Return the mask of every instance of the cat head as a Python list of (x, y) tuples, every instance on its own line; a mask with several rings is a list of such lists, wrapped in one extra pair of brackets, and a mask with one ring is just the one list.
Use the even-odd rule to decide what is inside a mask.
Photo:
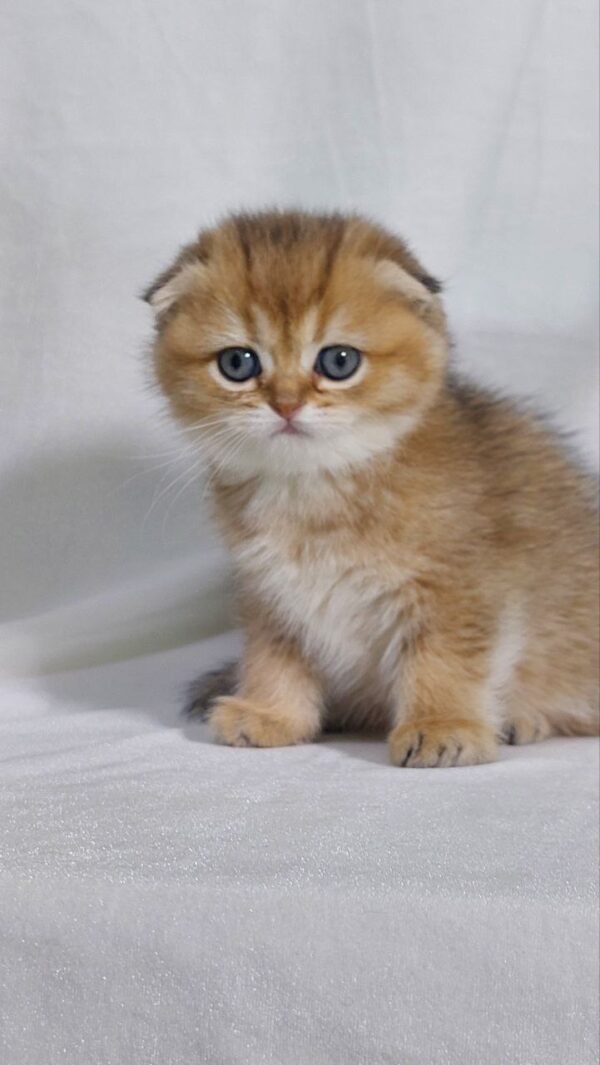
[(234, 216), (198, 236), (144, 294), (156, 313), (155, 365), (158, 379), (176, 417), (190, 428), (210, 460), (228, 479), (350, 468), (391, 447), (413, 429), (440, 390), (447, 362), (448, 342), (438, 283), (428, 275), (401, 240), (361, 218), (286, 211)]

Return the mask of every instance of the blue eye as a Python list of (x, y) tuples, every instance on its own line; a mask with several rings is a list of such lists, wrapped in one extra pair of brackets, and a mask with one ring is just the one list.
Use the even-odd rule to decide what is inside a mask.
[(255, 352), (250, 349), (239, 347), (231, 347), (220, 352), (217, 357), (217, 363), (220, 371), (225, 378), (238, 383), (242, 383), (253, 377), (257, 377), (261, 372), (261, 363)]
[(344, 380), (350, 377), (357, 371), (362, 359), (361, 353), (353, 347), (345, 345), (331, 345), (320, 350), (315, 363), (315, 371), (332, 380)]

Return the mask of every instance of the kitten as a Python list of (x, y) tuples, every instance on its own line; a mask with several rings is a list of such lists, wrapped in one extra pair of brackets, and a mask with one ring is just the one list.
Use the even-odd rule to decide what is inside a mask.
[(454, 379), (448, 368), (449, 341), (439, 288), (401, 240), (359, 217), (274, 212), (232, 217), (188, 246), (145, 294), (157, 314), (155, 370), (175, 416), (196, 434), (207, 463), (218, 516), (233, 555), (245, 641), (243, 661), (197, 688), (196, 702), (211, 703), (210, 720), (216, 738), (230, 745), (278, 746), (313, 740), (324, 727), (389, 728), (390, 755), (395, 766), (469, 765), (494, 759), (500, 742), (528, 743), (555, 734), (592, 734), (598, 731), (598, 555), (596, 514), (590, 485), (539, 421), (514, 405)]

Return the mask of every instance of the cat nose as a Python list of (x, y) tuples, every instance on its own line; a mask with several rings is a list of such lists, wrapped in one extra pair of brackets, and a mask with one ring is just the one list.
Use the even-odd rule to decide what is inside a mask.
[(288, 421), (291, 421), (295, 414), (302, 408), (303, 404), (296, 399), (290, 399), (280, 398), (272, 401), (271, 404), (272, 408), (282, 417)]

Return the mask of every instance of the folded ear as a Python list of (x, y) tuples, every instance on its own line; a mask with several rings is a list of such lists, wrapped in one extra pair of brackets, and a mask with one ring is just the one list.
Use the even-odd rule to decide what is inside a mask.
[(392, 259), (381, 259), (375, 265), (375, 272), (377, 279), (383, 287), (396, 292), (408, 302), (416, 314), (438, 329), (445, 329), (445, 317), (442, 303), (438, 295), (442, 286), (435, 278), (423, 273), (416, 276)]
[(207, 265), (188, 249), (184, 249), (173, 264), (159, 275), (157, 279), (143, 292), (142, 298), (151, 305), (158, 318), (162, 318), (175, 307), (180, 298), (204, 280)]
[(390, 259), (383, 259), (376, 263), (375, 270), (377, 278), (383, 286), (396, 291), (411, 303), (423, 307), (431, 305), (436, 294), (441, 291), (441, 284), (427, 275), (417, 277), (410, 273), (396, 262)]

